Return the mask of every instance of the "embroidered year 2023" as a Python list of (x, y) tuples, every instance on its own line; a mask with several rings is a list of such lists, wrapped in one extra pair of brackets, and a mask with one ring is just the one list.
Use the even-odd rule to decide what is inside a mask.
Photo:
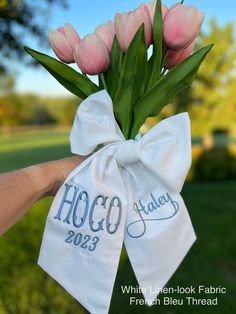
[[(108, 234), (112, 234), (116, 233), (120, 225), (122, 214), (122, 204), (120, 199), (117, 195), (110, 198), (102, 194), (97, 195), (94, 199), (90, 199), (88, 192), (75, 185), (65, 184), (65, 190), (57, 213), (53, 218), (64, 223), (72, 226), (77, 229), (81, 228), (85, 223), (87, 221), (90, 231), (94, 233), (101, 231), (107, 232)], [(77, 233), (73, 230), (69, 230), (65, 242), (79, 247), (91, 251), (95, 250), (100, 240), (99, 236), (92, 236), (89, 234)]]
[[(65, 224), (71, 225), (77, 230), (83, 226), (86, 221), (91, 233), (93, 234), (100, 231), (111, 235), (117, 232), (119, 228), (122, 216), (122, 204), (121, 199), (117, 196), (110, 197), (100, 194), (92, 199), (89, 196), (88, 192), (77, 186), (66, 183), (64, 193), (57, 213), (53, 218)], [(155, 221), (172, 218), (176, 215), (179, 209), (179, 205), (176, 201), (172, 199), (169, 193), (165, 193), (157, 198), (150, 192), (150, 200), (145, 206), (141, 200), (133, 203), (133, 209), (137, 214), (137, 218), (126, 226), (126, 230), (128, 235), (133, 238), (138, 238), (143, 236), (146, 232), (146, 222)], [(84, 234), (70, 229), (64, 241), (68, 244), (73, 245), (92, 252), (96, 249), (99, 244), (100, 239), (99, 236), (94, 236), (90, 234)], [(173, 212), (167, 214), (163, 212), (162, 207), (165, 207), (169, 205)], [(138, 225), (138, 234), (131, 228), (135, 225)], [(155, 211), (157, 216), (154, 218), (150, 218)], [(157, 213), (156, 209), (160, 209), (160, 213)]]

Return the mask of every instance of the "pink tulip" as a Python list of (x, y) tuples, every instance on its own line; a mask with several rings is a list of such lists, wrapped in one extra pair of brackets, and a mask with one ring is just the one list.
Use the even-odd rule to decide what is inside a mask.
[(109, 53), (111, 51), (113, 42), (115, 35), (115, 29), (114, 24), (112, 21), (108, 21), (106, 24), (102, 24), (96, 28), (95, 32), (101, 40), (102, 40), (106, 47)]
[(97, 35), (94, 33), (84, 37), (79, 44), (76, 44), (74, 51), (74, 58), (78, 66), (82, 72), (93, 75), (98, 74), (107, 70), (110, 61), (108, 52), (105, 45)]
[(166, 46), (171, 49), (177, 51), (181, 50), (190, 45), (191, 42), (196, 38), (199, 33), (204, 17), (203, 13), (197, 10), (197, 8), (193, 6), (189, 6), (181, 4), (175, 4), (168, 12), (165, 17), (163, 25), (163, 35)]
[(115, 19), (115, 29), (116, 33), (120, 46), (123, 51), (127, 51), (129, 46), (133, 39), (140, 26), (144, 23), (145, 31), (145, 37), (147, 46), (148, 48), (150, 44), (152, 39), (152, 26), (147, 5), (142, 5), (133, 11), (129, 13), (117, 13)]
[[(152, 23), (153, 25), (155, 11), (156, 7), (156, 4), (157, 0), (154, 0), (148, 4), (147, 5), (149, 11), (150, 17)], [(166, 5), (165, 4), (161, 4), (162, 10), (162, 19), (164, 19), (168, 11), (168, 9)]]
[(57, 56), (60, 60), (66, 63), (72, 63), (74, 62), (73, 53), (74, 48), (76, 44), (78, 44), (81, 40), (79, 36), (73, 27), (68, 23), (67, 23), (63, 26), (65, 27), (60, 27), (56, 30), (49, 30), (48, 35), (50, 44), (51, 44), (53, 50)]
[(166, 67), (170, 69), (171, 68), (172, 68), (181, 62), (189, 56), (190, 56), (192, 52), (195, 45), (195, 41), (193, 41), (190, 45), (183, 50), (180, 51), (170, 50), (167, 52), (166, 65)]

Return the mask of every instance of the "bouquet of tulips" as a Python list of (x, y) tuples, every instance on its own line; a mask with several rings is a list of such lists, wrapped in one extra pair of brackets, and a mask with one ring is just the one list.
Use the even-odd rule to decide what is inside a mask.
[[(160, 0), (155, 0), (148, 4), (143, 4), (131, 12), (117, 13), (114, 22), (110, 21), (97, 27), (94, 33), (86, 36), (82, 39), (71, 25), (67, 23), (64, 27), (49, 31), (49, 40), (56, 55), (62, 62), (51, 57), (26, 47), (26, 51), (40, 63), (66, 88), (72, 93), (83, 99), (96, 92), (105, 89), (113, 100), (113, 109), (116, 120), (123, 134), (126, 139), (134, 139), (142, 125), (148, 117), (155, 116), (161, 111), (163, 107), (172, 101), (174, 97), (191, 85), (203, 60), (211, 49), (212, 45), (204, 47), (192, 54), (196, 39), (205, 15), (192, 6), (188, 6), (181, 3), (174, 4), (169, 10)], [(82, 73), (77, 72), (66, 64), (76, 62)], [(93, 82), (87, 75), (98, 75), (98, 85)]]
[[(155, 116), (179, 93), (191, 85), (203, 60), (210, 50), (212, 45), (203, 48), (191, 55), (194, 45), (194, 41), (199, 32), (204, 15), (194, 7), (179, 3), (168, 9), (158, 0), (147, 4), (143, 4), (131, 12), (116, 14), (115, 22), (110, 21), (98, 27), (93, 34), (88, 35), (81, 39), (75, 30), (69, 24), (49, 32), (49, 39), (54, 52), (62, 62), (26, 47), (27, 52), (40, 62), (61, 84), (74, 94), (84, 100), (78, 108), (70, 135), (71, 152), (75, 154), (89, 157), (70, 173), (56, 195), (47, 219), (38, 262), (40, 266), (93, 314), (107, 314), (118, 265), (123, 241), (145, 300), (145, 304), (153, 305), (159, 290), (154, 293), (149, 291), (151, 287), (163, 287), (177, 268), (196, 238), (187, 210), (180, 194), (186, 176), (191, 163), (191, 139), (189, 118), (186, 112), (166, 119), (155, 126), (143, 136), (139, 136), (139, 129), (148, 117)], [(81, 74), (64, 63), (76, 62), (81, 71)], [(98, 85), (93, 82), (87, 75), (98, 75)]]

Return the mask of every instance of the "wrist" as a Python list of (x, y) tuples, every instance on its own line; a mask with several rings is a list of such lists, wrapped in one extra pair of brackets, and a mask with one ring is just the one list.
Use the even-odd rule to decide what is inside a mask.
[(50, 193), (53, 189), (55, 186), (56, 177), (55, 172), (51, 165), (48, 164), (50, 163), (41, 163), (43, 164), (33, 165), (22, 170), (28, 175), (31, 185), (32, 189), (34, 190), (35, 200), (37, 200), (45, 196), (50, 195)]
[(70, 172), (83, 161), (87, 157), (77, 156), (67, 158), (35, 165), (24, 169), (29, 173), (33, 188), (38, 199), (45, 196), (51, 195), (55, 195), (58, 190)]

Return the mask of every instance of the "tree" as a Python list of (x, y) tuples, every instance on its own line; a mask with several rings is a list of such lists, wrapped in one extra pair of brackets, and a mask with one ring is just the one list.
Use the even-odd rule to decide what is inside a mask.
[(190, 88), (179, 96), (173, 105), (174, 113), (189, 111), (192, 122), (192, 128), (193, 134), (203, 134), (211, 131), (216, 128), (229, 128), (235, 124), (236, 116), (236, 96), (235, 92), (236, 80), (236, 62), (236, 44), (233, 29), (233, 24), (229, 23), (221, 28), (214, 19), (209, 22), (209, 29), (207, 33), (201, 35), (197, 48), (210, 43), (215, 43), (214, 47), (201, 66), (197, 79)]
[(8, 95), (13, 93), (14, 88), (15, 84), (15, 80), (13, 76), (14, 75), (4, 73), (4, 75), (0, 73), (0, 96), (3, 95)]
[(32, 36), (37, 39), (41, 43), (47, 43), (45, 26), (47, 22), (48, 13), (52, 5), (60, 5), (66, 8), (67, 4), (67, 0), (36, 0), (32, 1), (22, 0), (0, 0), (0, 43), (1, 41), (0, 50), (1, 54), (0, 65), (0, 74), (9, 70), (8, 64), (9, 60), (25, 61), (24, 58), (26, 54), (23, 49), (25, 42), (25, 36)]

